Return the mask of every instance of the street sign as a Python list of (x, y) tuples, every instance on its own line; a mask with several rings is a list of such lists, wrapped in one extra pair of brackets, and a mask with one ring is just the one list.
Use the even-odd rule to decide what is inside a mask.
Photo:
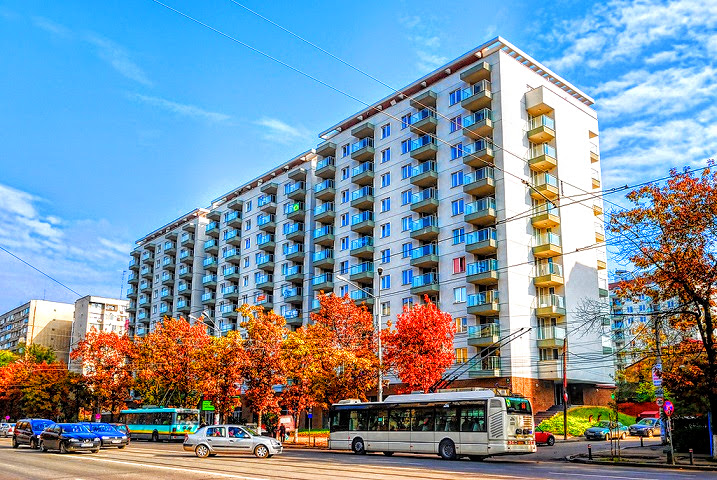
[(653, 386), (657, 387), (661, 387), (662, 383), (661, 373), (662, 371), (662, 367), (661, 363), (656, 363), (658, 364), (655, 364), (652, 370), (652, 376)]
[(11, 416), (6, 415), (5, 418), (6, 421), (9, 421), (10, 417)]
[(663, 409), (664, 409), (665, 413), (668, 417), (672, 415), (674, 411), (674, 405), (669, 401), (665, 401)]
[(99, 422), (101, 418), (101, 414), (97, 414), (95, 415), (95, 419), (98, 423)]
[(658, 397), (664, 397), (664, 391), (662, 387), (659, 387), (655, 389), (655, 396)]
[(656, 402), (656, 403), (658, 407), (662, 407), (664, 404), (664, 398), (660, 397), (657, 397)]
[(203, 400), (201, 406), (201, 410), (204, 411), (213, 411), (216, 409), (215, 408), (209, 400)]

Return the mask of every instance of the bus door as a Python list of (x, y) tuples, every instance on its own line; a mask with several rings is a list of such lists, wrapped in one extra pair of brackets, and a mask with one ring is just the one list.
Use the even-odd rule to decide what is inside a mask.
[(486, 408), (487, 404), (484, 401), (479, 403), (462, 405), (460, 409), (460, 444), (457, 449), (458, 453), (472, 455), (489, 455), (488, 442), (487, 423)]
[(412, 410), (412, 416), (411, 443), (410, 448), (411, 452), (420, 453), (433, 453), (436, 451), (435, 442), (435, 409), (432, 407), (424, 407), (422, 408), (416, 408)]
[(366, 443), (366, 449), (370, 451), (388, 451), (389, 447), (389, 426), (388, 409), (384, 408), (371, 408), (368, 413), (368, 430), (364, 439)]
[(435, 412), (436, 416), (434, 438), (434, 448), (431, 453), (438, 453), (438, 446), (443, 439), (448, 438), (452, 440), (458, 449), (460, 446), (460, 434), (459, 409), (448, 404), (436, 407)]
[(389, 448), (391, 451), (410, 452), (411, 432), (411, 408), (397, 407), (389, 410)]

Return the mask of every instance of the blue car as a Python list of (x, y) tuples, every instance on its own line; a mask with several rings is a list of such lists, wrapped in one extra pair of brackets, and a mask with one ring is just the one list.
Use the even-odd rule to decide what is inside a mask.
[(12, 440), (12, 447), (17, 448), (21, 445), (28, 445), (30, 448), (35, 449), (39, 448), (39, 442), (38, 440), (41, 433), (49, 426), (55, 425), (54, 421), (46, 419), (28, 419), (19, 420), (17, 423), (14, 430)]
[(127, 446), (129, 439), (127, 435), (121, 432), (115, 427), (107, 423), (87, 422), (82, 422), (82, 425), (86, 426), (90, 431), (101, 438), (101, 444), (102, 448), (115, 447), (119, 449), (123, 449)]
[(645, 418), (634, 424), (629, 427), (630, 435), (642, 436), (651, 437), (655, 435), (660, 435), (661, 429), (660, 418)]
[(90, 432), (86, 426), (80, 424), (66, 423), (61, 423), (50, 426), (40, 434), (40, 447), (43, 452), (50, 450), (57, 450), (63, 453), (83, 451), (89, 451), (93, 453), (99, 452), (101, 445), (101, 439), (94, 433)]
[(612, 438), (620, 438), (624, 439), (627, 435), (628, 431), (628, 427), (618, 422), (611, 422), (606, 420), (602, 420), (595, 425), (585, 430), (584, 435), (587, 440), (609, 440)]

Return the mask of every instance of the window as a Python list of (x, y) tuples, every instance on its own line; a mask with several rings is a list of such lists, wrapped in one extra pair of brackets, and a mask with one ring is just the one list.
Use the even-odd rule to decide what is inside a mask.
[(411, 256), (413, 246), (410, 242), (408, 243), (404, 243), (402, 246), (402, 258), (406, 258)]
[(381, 238), (385, 238), (390, 236), (390, 223), (386, 223), (381, 225)]
[(461, 364), (466, 362), (467, 360), (467, 349), (468, 348), (465, 347), (461, 348), (457, 348), (455, 351), (455, 361), (457, 364)]
[(454, 90), (449, 93), (449, 105), (453, 105), (461, 101), (461, 89), (460, 88)]
[(386, 276), (381, 276), (380, 281), (381, 279), (381, 289), (390, 289), (391, 284), (390, 283), (390, 275), (384, 275)]
[(456, 333), (465, 333), (467, 330), (467, 318), (465, 317), (456, 317), (455, 320)]
[(249, 219), (244, 222), (245, 224), (245, 231), (247, 231), (251, 229), (251, 220)]
[(342, 157), (347, 157), (350, 153), (350, 145), (348, 144), (346, 144), (341, 147), (342, 155)]
[(459, 144), (452, 145), (451, 148), (451, 160), (453, 160), (459, 158), (463, 156), (462, 147), (462, 143), (457, 143)]
[(411, 229), (412, 217), (413, 216), (406, 216), (401, 219), (402, 231), (407, 231)]
[(454, 245), (462, 243), (466, 242), (465, 241), (465, 230), (462, 226), (461, 228), (455, 229), (452, 231), (453, 239), (453, 243)]
[(342, 297), (343, 297), (348, 294), (348, 287), (347, 285), (343, 285), (339, 287), (339, 296)]
[(414, 302), (412, 297), (406, 297), (402, 299), (402, 306), (405, 307), (411, 308), (412, 307)]
[(244, 267), (247, 268), (250, 266), (250, 259), (249, 257), (245, 257), (244, 260)]
[(246, 274), (243, 278), (243, 286), (246, 287), (249, 285), (249, 276), (247, 275)]
[(349, 271), (349, 262), (347, 261), (342, 261), (339, 266), (341, 275), (342, 274), (347, 274)]
[(390, 315), (390, 302), (382, 302), (381, 305), (381, 311), (383, 316), (387, 316)]
[(350, 169), (347, 167), (345, 167), (341, 169), (342, 180), (345, 180), (349, 178), (350, 174)]
[(386, 198), (381, 200), (381, 212), (386, 212), (390, 211), (390, 198)]
[(408, 285), (412, 283), (413, 274), (413, 270), (412, 269), (402, 270), (402, 285)]
[(385, 249), (381, 251), (381, 262), (384, 263), (389, 263), (390, 261), (390, 255), (391, 257), (390, 249)]
[(451, 174), (451, 182), (452, 188), (457, 187), (463, 185), (464, 181), (464, 175), (463, 171), (459, 171)]
[(461, 214), (463, 214), (464, 210), (464, 201), (463, 199), (459, 199), (457, 200), (456, 200), (451, 203), (452, 209), (452, 214), (453, 216)]
[(381, 185), (382, 187), (386, 187), (390, 185), (390, 173), (386, 173), (382, 175), (381, 176)]
[(403, 129), (407, 128), (410, 124), (410, 120), (411, 114), (406, 114), (401, 117), (401, 128)]
[(458, 287), (453, 289), (454, 293), (454, 303), (465, 303), (466, 299), (466, 287)]
[(340, 220), (341, 226), (348, 226), (349, 224), (349, 218), (348, 213), (343, 213), (342, 215), (341, 213)]
[(347, 189), (342, 191), (341, 192), (341, 202), (344, 203), (348, 202), (349, 200), (349, 190)]
[(250, 212), (252, 209), (252, 200), (248, 200), (245, 204), (245, 210), (246, 212)]
[[(462, 432), (485, 432), (487, 427), (486, 418), (486, 409), (485, 404), (479, 404), (475, 405), (467, 406), (461, 409), (460, 426)], [(456, 363), (458, 363), (458, 356), (456, 356)]]
[(406, 179), (411, 177), (412, 173), (412, 166), (409, 164), (401, 166), (401, 175), (402, 179)]
[(349, 247), (349, 238), (347, 237), (342, 237), (340, 240), (340, 249), (343, 250), (347, 250)]
[(465, 256), (461, 257), (455, 258), (453, 260), (453, 273), (455, 274), (460, 273), (464, 273), (466, 270), (466, 260)]
[(246, 238), (248, 239), (245, 239), (245, 243), (244, 247), (245, 249), (249, 249), (251, 245), (251, 241), (250, 238)]
[(411, 203), (412, 195), (412, 190), (410, 189), (402, 192), (401, 193), (401, 203), (402, 205), (406, 205)]
[(404, 154), (408, 153), (410, 150), (411, 139), (407, 139), (401, 142), (401, 153)]
[(450, 119), (450, 131), (451, 133), (456, 131), (462, 128), (462, 119), (461, 114)]
[(389, 137), (391, 133), (390, 127), (390, 123), (387, 123), (381, 127), (381, 139)]
[(381, 151), (381, 162), (384, 163), (390, 161), (391, 155), (390, 147)]

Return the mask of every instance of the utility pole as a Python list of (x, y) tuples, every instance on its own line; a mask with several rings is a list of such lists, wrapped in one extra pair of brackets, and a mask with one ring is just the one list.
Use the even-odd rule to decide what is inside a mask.
[(381, 293), (381, 277), (383, 269), (379, 267), (377, 270), (378, 278), (378, 288), (377, 295), (375, 299), (375, 303), (377, 310), (377, 331), (378, 335), (377, 342), (378, 358), (379, 362), (378, 381), (377, 396), (378, 394), (378, 402), (383, 402), (383, 394), (382, 351), (381, 331), (382, 329), (382, 316)]
[(567, 335), (566, 335), (563, 342), (563, 404), (564, 436), (564, 440), (567, 440), (567, 403), (568, 399), (567, 386), (567, 364), (568, 342)]
[[(655, 339), (656, 343), (656, 362), (653, 368), (653, 384), (657, 383), (658, 375), (658, 369), (661, 377), (661, 370), (662, 372), (661, 351), (660, 326), (660, 321), (659, 316), (654, 316)], [(659, 386), (656, 385), (656, 394), (657, 404), (659, 408), (661, 431), (665, 433), (662, 436), (662, 443), (666, 444), (668, 435), (667, 428), (667, 418), (663, 408), (662, 408), (664, 399), (662, 387), (660, 378)]]
[(120, 294), (119, 298), (122, 299), (124, 285), (125, 275), (127, 271), (123, 269), (122, 273), (121, 286), (120, 290)]

